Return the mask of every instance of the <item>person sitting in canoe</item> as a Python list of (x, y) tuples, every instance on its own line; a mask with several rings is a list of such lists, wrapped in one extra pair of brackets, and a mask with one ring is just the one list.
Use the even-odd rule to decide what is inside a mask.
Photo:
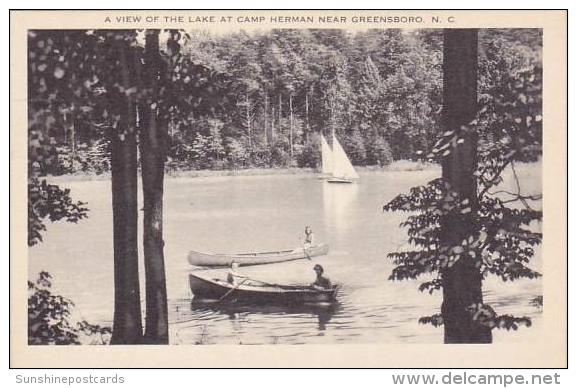
[(318, 290), (322, 290), (331, 289), (332, 287), (331, 281), (326, 277), (323, 276), (324, 270), (322, 266), (318, 264), (316, 264), (313, 268), (317, 276), (315, 281), (311, 286), (316, 289)]
[(238, 284), (238, 281), (244, 282), (247, 278), (247, 277), (243, 275), (238, 272), (239, 265), (237, 262), (233, 261), (232, 260), (230, 269), (227, 275), (227, 282), (230, 284), (234, 285)]
[(304, 249), (308, 249), (313, 245), (314, 241), (314, 235), (311, 227), (307, 225), (304, 232), (305, 234), (303, 247)]

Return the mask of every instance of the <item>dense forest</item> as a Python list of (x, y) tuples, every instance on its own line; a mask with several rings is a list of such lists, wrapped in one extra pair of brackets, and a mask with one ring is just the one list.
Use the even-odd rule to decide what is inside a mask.
[[(369, 30), (355, 33), (342, 30), (280, 30), (214, 35), (200, 31), (178, 32), (175, 38), (181, 48), (170, 75), (170, 110), (162, 113), (168, 124), (167, 170), (225, 169), (283, 167), (317, 167), (320, 158), (319, 134), (335, 132), (354, 165), (386, 165), (395, 160), (426, 158), (439, 133), (442, 108), (442, 30)], [(100, 110), (88, 101), (102, 89), (101, 82), (96, 75), (92, 80), (83, 80), (85, 92), (52, 103), (55, 120), (44, 135), (56, 146), (58, 157), (45, 168), (52, 174), (109, 172), (110, 167), (110, 145), (106, 131), (110, 129), (110, 112)], [(481, 99), (499, 85), (504, 75), (540, 61), (541, 49), (540, 30), (508, 30), (481, 30), (479, 38), (479, 95)], [(74, 50), (74, 45), (88, 45), (99, 38), (92, 31), (60, 32), (33, 32), (30, 38), (30, 88), (32, 100), (42, 86), (35, 83), (35, 79), (45, 80), (50, 71), (55, 88), (79, 82), (87, 68), (99, 66), (98, 50), (86, 58), (75, 58), (74, 68), (58, 67), (59, 58), (69, 57), (65, 50)], [(169, 52), (167, 32), (160, 34), (160, 45), (164, 55)], [(143, 32), (138, 32), (135, 41), (143, 44)], [(38, 62), (43, 55), (48, 64)], [(47, 46), (59, 48), (46, 52)], [(46, 99), (42, 92), (38, 99)]]

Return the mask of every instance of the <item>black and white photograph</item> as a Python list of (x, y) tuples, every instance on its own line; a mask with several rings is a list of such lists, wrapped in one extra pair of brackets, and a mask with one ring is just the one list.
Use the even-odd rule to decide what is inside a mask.
[(530, 344), (548, 335), (542, 319), (552, 301), (545, 296), (546, 260), (553, 260), (543, 248), (543, 148), (548, 129), (564, 138), (563, 127), (549, 128), (543, 108), (544, 28), (421, 28), (414, 16), (411, 27), (398, 26), (386, 13), (275, 13), (252, 16), (228, 12), (238, 28), (215, 28), (221, 16), (187, 14), (188, 28), (166, 26), (130, 27), (131, 12), (101, 13), (98, 20), (111, 28), (30, 28), (26, 30), (26, 91), (27, 169), (27, 246), (22, 257), (11, 256), (11, 263), (27, 260), (27, 346), (77, 345), (95, 348), (107, 345), (377, 345)]

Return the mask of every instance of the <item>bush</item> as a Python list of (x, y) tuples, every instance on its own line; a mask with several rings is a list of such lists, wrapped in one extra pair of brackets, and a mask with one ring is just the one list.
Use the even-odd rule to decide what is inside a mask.
[(316, 139), (311, 139), (303, 145), (295, 146), (295, 156), (297, 163), (298, 167), (306, 167), (315, 168), (319, 166), (321, 157), (320, 150), (320, 146), (318, 142), (318, 138), (314, 138)]
[(88, 341), (93, 344), (108, 344), (111, 333), (111, 328), (90, 324), (86, 321), (82, 321), (71, 324), (70, 319), (72, 314), (73, 302), (67, 298), (51, 293), (51, 275), (46, 272), (41, 272), (35, 282), (28, 281), (28, 345), (61, 345), (80, 344)]
[(188, 144), (181, 142), (175, 142), (170, 148), (170, 150), (167, 156), (166, 167), (169, 171), (184, 169), (194, 169), (194, 153), (192, 147)]
[(213, 139), (209, 136), (205, 136), (199, 133), (196, 136), (191, 148), (192, 152), (192, 158), (196, 169), (210, 169), (214, 160), (212, 154), (212, 147)]
[(269, 147), (263, 144), (259, 143), (253, 143), (253, 147), (250, 156), (250, 165), (254, 167), (265, 168), (271, 166), (271, 151)]
[(103, 138), (95, 141), (91, 144), (81, 143), (77, 144), (73, 156), (72, 149), (67, 145), (61, 145), (56, 147), (56, 163), (52, 165), (49, 172), (55, 175), (61, 175), (69, 173), (82, 172), (95, 174), (99, 175), (110, 171), (110, 156), (109, 143), (107, 139)]
[(248, 166), (249, 158), (249, 154), (247, 149), (245, 145), (242, 141), (236, 139), (231, 138), (227, 139), (226, 150), (228, 164), (230, 168), (236, 169), (240, 168), (244, 168)]
[(424, 161), (400, 160), (396, 160), (398, 161), (394, 161), (387, 166), (387, 170), (392, 171), (419, 171), (439, 169), (441, 167), (437, 164), (432, 162)]
[(347, 154), (351, 161), (355, 165), (365, 165), (367, 156), (364, 142), (363, 138), (358, 130), (354, 130), (350, 135), (346, 137), (343, 146)]
[(379, 136), (373, 136), (375, 137), (369, 138), (366, 144), (366, 156), (368, 165), (377, 165), (381, 166), (388, 165), (393, 162), (393, 156), (391, 148), (388, 142), (383, 138)]
[(271, 163), (272, 167), (285, 167), (289, 166), (291, 161), (290, 158), (290, 148), (288, 143), (285, 139), (280, 139), (275, 142), (272, 146), (271, 155)]

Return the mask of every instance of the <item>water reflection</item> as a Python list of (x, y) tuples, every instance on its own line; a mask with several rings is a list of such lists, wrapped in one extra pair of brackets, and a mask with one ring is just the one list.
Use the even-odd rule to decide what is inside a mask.
[(260, 315), (283, 316), (292, 315), (296, 317), (307, 317), (311, 318), (316, 317), (318, 324), (318, 330), (322, 331), (326, 330), (327, 325), (331, 319), (339, 310), (339, 303), (323, 304), (282, 305), (263, 305), (244, 303), (239, 303), (235, 301), (229, 302), (208, 302), (193, 299), (190, 305), (191, 311), (194, 315), (211, 312), (225, 316), (233, 322), (242, 323), (247, 315)]
[(354, 208), (354, 203), (358, 193), (358, 186), (356, 183), (348, 184), (336, 184), (325, 181), (323, 184), (323, 200), (325, 220), (326, 226), (330, 229), (334, 228), (339, 232), (345, 232), (347, 227), (351, 226), (349, 221), (351, 214), (351, 212)]

